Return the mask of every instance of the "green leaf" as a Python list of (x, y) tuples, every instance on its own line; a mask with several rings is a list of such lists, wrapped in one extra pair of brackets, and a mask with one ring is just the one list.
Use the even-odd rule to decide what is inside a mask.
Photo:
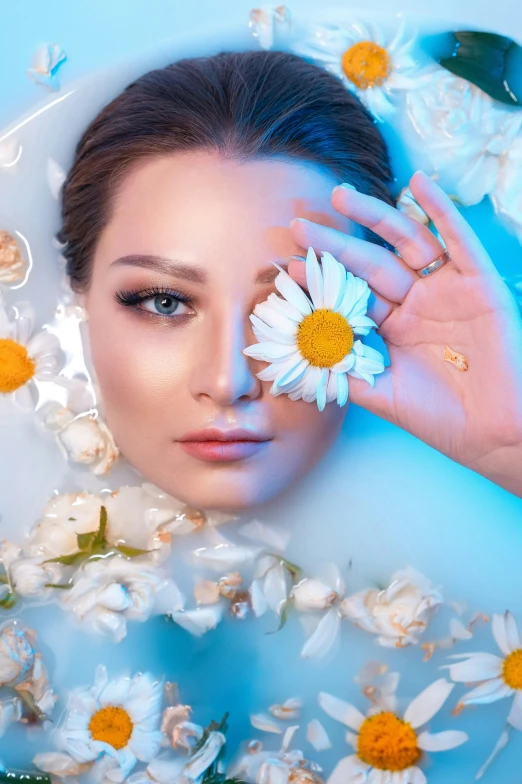
[(75, 565), (81, 563), (89, 558), (89, 553), (84, 551), (73, 553), (68, 555), (60, 556), (43, 561), (43, 563), (53, 562), (62, 564), (67, 565)]
[(10, 590), (6, 596), (0, 601), (0, 607), (4, 609), (11, 609), (15, 605), (17, 598), (15, 591)]
[(289, 612), (290, 606), (290, 601), (287, 599), (283, 605), (281, 615), (279, 626), (274, 630), (270, 632), (267, 632), (267, 634), (274, 634), (280, 631), (285, 625), (288, 619)]
[(54, 588), (61, 589), (70, 589), (72, 586), (72, 584), (60, 584), (46, 583), (44, 587)]
[(107, 512), (105, 506), (101, 506), (100, 513), (100, 523), (98, 531), (94, 541), (94, 545), (102, 545), (106, 543), (105, 536), (106, 527), (107, 523)]
[(465, 79), (478, 87), (494, 99), (511, 106), (522, 106), (522, 95), (518, 96), (509, 76), (509, 62), (516, 57), (522, 58), (522, 48), (511, 39), (507, 37), (487, 32), (463, 31), (456, 31), (454, 35), (455, 41), (453, 51), (450, 56), (442, 57), (438, 59), (439, 64), (454, 74)]
[(118, 551), (123, 554), (131, 558), (150, 552), (149, 550), (143, 549), (134, 548), (126, 545), (114, 545), (113, 547)]
[(92, 546), (97, 537), (98, 531), (89, 532), (80, 534), (77, 534), (77, 543), (80, 550), (89, 552), (92, 550)]

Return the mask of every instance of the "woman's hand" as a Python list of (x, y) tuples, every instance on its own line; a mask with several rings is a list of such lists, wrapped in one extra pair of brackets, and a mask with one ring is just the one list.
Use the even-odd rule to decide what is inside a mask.
[[(344, 187), (333, 189), (332, 204), (337, 211), (378, 234), (396, 248), (401, 257), (379, 246), (328, 227), (301, 219), (294, 220), (290, 226), (295, 240), (305, 250), (311, 245), (317, 253), (328, 251), (356, 276), (366, 279), (371, 289), (368, 314), (376, 323), (389, 352), (391, 365), (377, 377), (373, 388), (363, 380), (350, 378), (350, 400), (397, 425), (453, 459), (522, 497), (522, 320), (516, 302), (476, 235), (444, 191), (425, 174), (419, 171), (410, 180), (411, 193), (436, 226), (452, 259), (427, 277), (419, 277), (416, 271), (431, 263), (444, 250), (438, 239), (426, 226), (375, 198)], [(467, 357), (468, 369), (463, 371), (444, 359), (445, 346)], [(300, 285), (306, 288), (304, 263), (292, 260), (287, 270)]]

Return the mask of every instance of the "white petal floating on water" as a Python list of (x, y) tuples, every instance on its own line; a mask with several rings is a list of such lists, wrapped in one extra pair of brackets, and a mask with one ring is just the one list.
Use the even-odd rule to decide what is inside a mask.
[(240, 546), (229, 542), (224, 541), (214, 547), (203, 547), (193, 551), (192, 556), (197, 562), (209, 567), (220, 571), (224, 569), (232, 569), (250, 562), (256, 558), (261, 552), (261, 548), (257, 548), (245, 546)]
[[(299, 725), (294, 725), (287, 728), (284, 734), (281, 746), (281, 753), (287, 753), (292, 741), (295, 734), (299, 728)], [(296, 753), (302, 758), (301, 752)]]
[(332, 744), (326, 731), (321, 723), (318, 719), (314, 719), (308, 723), (306, 736), (309, 743), (313, 746), (316, 751), (322, 751), (331, 748)]
[(337, 638), (340, 627), (340, 617), (336, 608), (332, 608), (322, 617), (315, 631), (302, 648), (301, 653), (301, 658), (313, 658), (317, 659), (325, 656), (334, 644)]
[(270, 706), (269, 711), (275, 717), (281, 720), (290, 720), (298, 718), (302, 707), (302, 701), (298, 698), (290, 698), (281, 705), (278, 704)]
[(27, 71), (28, 76), (37, 84), (53, 91), (59, 90), (60, 86), (57, 74), (59, 68), (63, 62), (67, 59), (65, 53), (58, 44), (44, 44), (38, 48), (33, 57), (32, 65)]
[(279, 34), (287, 34), (291, 28), (291, 15), (289, 10), (285, 5), (280, 5), (276, 7), (266, 6), (259, 8), (253, 8), (250, 13), (248, 25), (253, 35), (258, 41), (261, 48), (267, 50), (272, 48)]
[(173, 613), (171, 617), (180, 626), (195, 636), (200, 636), (210, 630), (215, 628), (222, 618), (223, 610), (220, 604), (191, 610)]
[(257, 618), (265, 614), (268, 609), (268, 603), (265, 597), (263, 589), (263, 582), (259, 579), (254, 579), (249, 589), (250, 600), (252, 609)]
[(264, 579), (264, 584), (263, 588), (265, 597), (269, 607), (274, 612), (280, 615), (286, 602), (288, 595), (288, 577), (287, 572), (282, 563), (277, 561), (267, 572)]
[(253, 727), (262, 731), (277, 734), (283, 734), (284, 728), (269, 715), (260, 713), (251, 715), (250, 720)]
[(66, 178), (66, 174), (64, 170), (56, 160), (51, 157), (49, 157), (47, 161), (47, 181), (52, 195), (57, 201), (60, 197), (60, 192), (63, 184)]

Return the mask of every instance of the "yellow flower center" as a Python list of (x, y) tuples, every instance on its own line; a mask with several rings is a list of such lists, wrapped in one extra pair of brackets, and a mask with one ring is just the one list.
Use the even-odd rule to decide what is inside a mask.
[(381, 712), (364, 720), (359, 731), (357, 753), (360, 759), (366, 763), (380, 770), (399, 771), (406, 769), (418, 762), (421, 752), (417, 744), (417, 736), (411, 725), (399, 718), (391, 712)]
[(504, 661), (502, 674), (504, 680), (507, 685), (514, 689), (522, 689), (522, 649), (517, 649), (507, 656)]
[(0, 338), (0, 393), (10, 393), (22, 386), (34, 376), (35, 370), (35, 363), (29, 356), (25, 347), (11, 339)]
[(314, 366), (330, 368), (345, 357), (352, 349), (354, 341), (354, 333), (349, 323), (341, 314), (329, 309), (318, 309), (303, 319), (298, 328), (297, 343), (301, 355)]
[(386, 49), (370, 41), (362, 41), (349, 48), (342, 56), (342, 68), (348, 79), (360, 89), (366, 89), (383, 83), (389, 75), (391, 70), (391, 59)]
[(97, 711), (91, 718), (89, 724), (89, 728), (93, 740), (103, 741), (111, 745), (116, 749), (121, 749), (126, 746), (132, 734), (133, 728), (133, 723), (128, 714), (123, 708), (114, 706), (107, 706)]

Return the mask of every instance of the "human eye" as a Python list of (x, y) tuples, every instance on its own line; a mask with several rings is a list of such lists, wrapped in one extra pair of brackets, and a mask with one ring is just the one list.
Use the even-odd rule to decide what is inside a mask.
[(168, 318), (178, 317), (188, 315), (190, 311), (189, 305), (192, 299), (179, 292), (159, 287), (152, 287), (145, 290), (122, 290), (116, 293), (115, 297), (117, 302), (124, 306), (156, 316)]

